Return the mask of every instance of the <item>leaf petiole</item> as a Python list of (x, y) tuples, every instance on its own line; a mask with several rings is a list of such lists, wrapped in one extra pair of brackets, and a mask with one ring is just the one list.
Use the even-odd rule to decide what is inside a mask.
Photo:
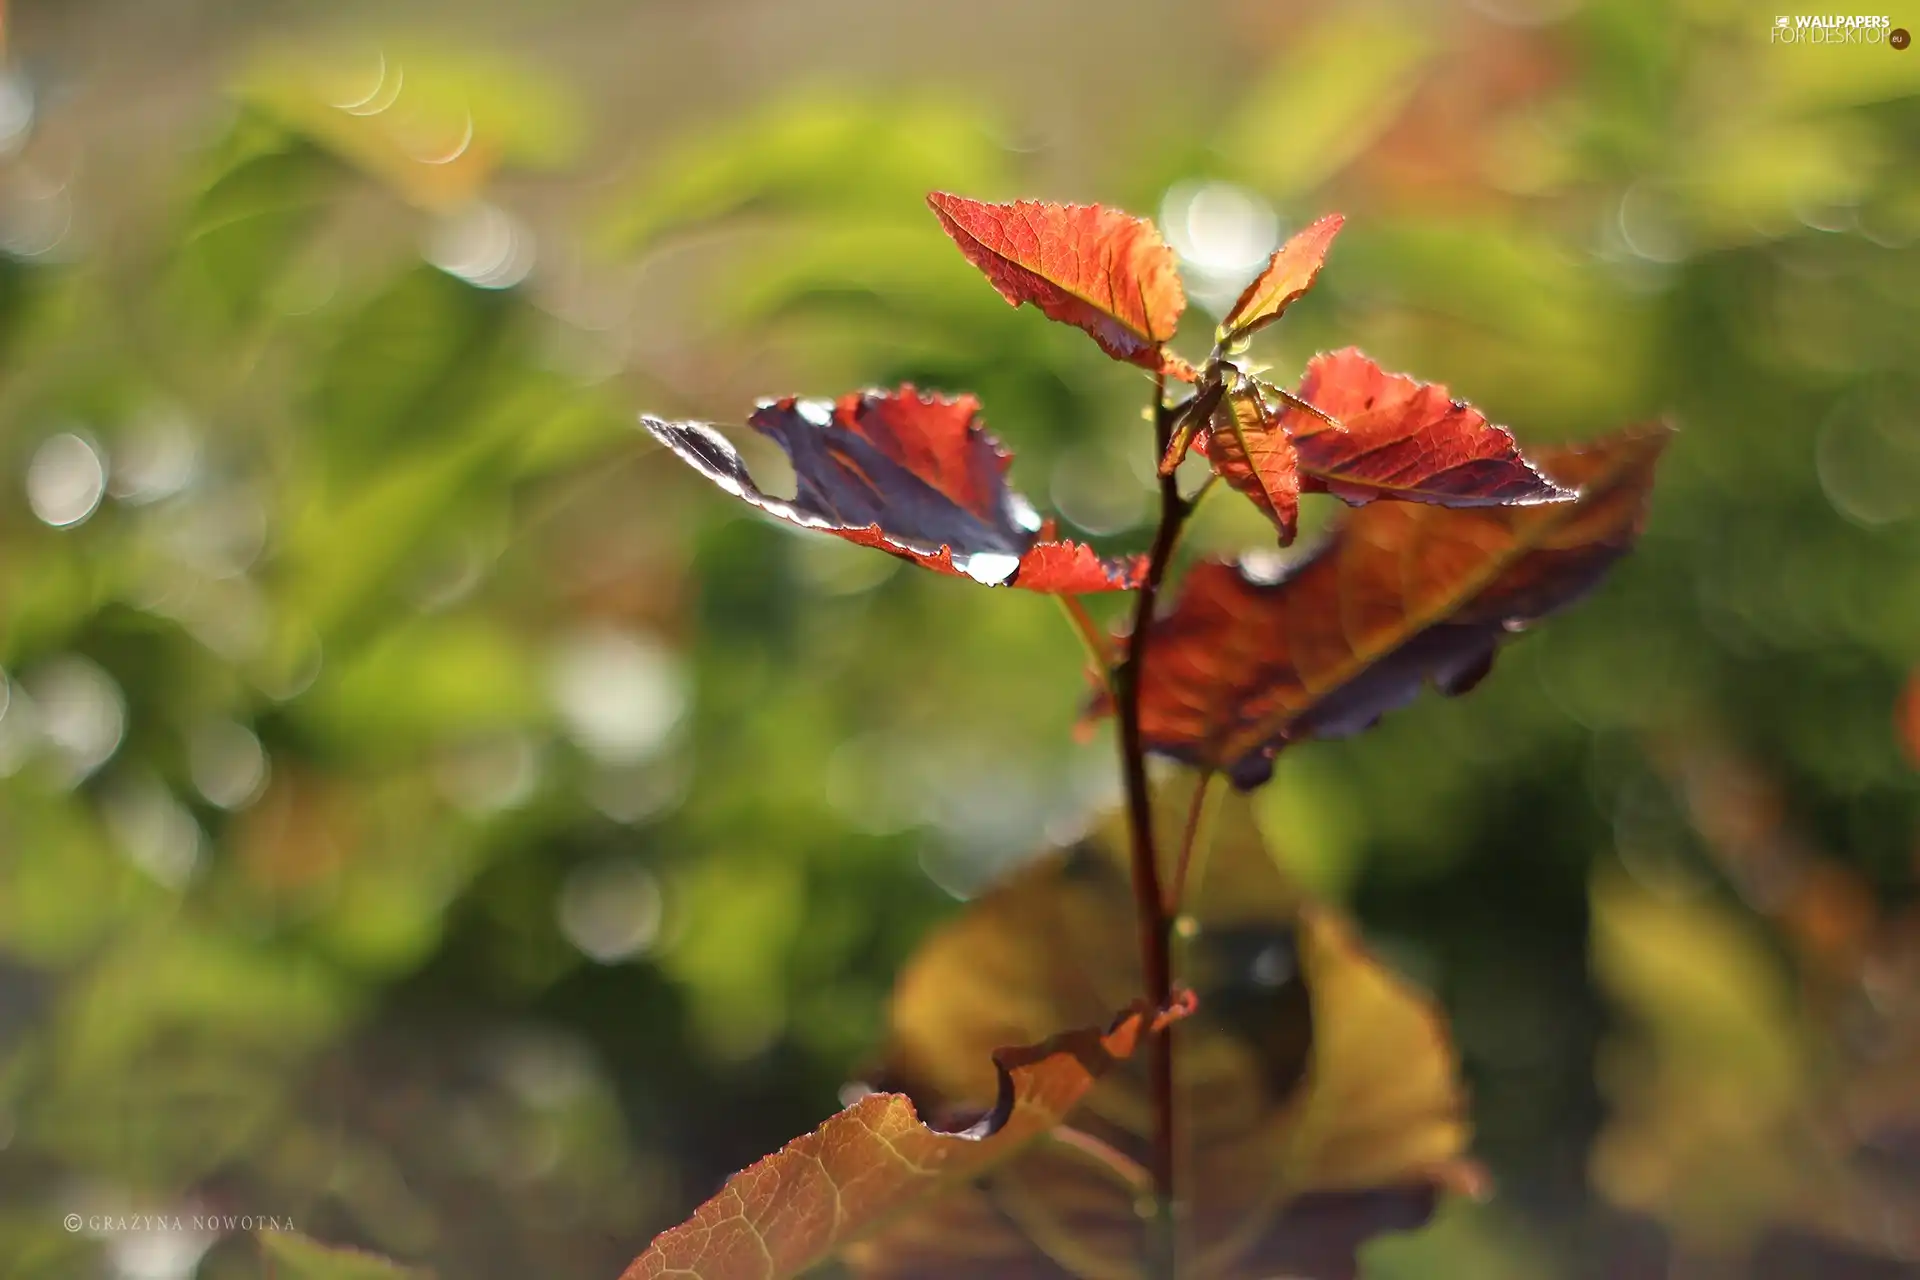
[(1218, 379), (1209, 377), (1196, 392), (1171, 410), (1172, 416), (1168, 437), (1157, 466), (1157, 472), (1162, 477), (1172, 476), (1185, 457), (1198, 433), (1206, 428), (1224, 393), (1224, 386)]
[(1188, 807), (1175, 866), (1167, 888), (1165, 911), (1170, 918), (1177, 918), (1181, 913), (1190, 878), (1196, 891), (1204, 876), (1205, 866), (1211, 842), (1213, 816), (1217, 808), (1220, 792), (1217, 784), (1221, 775), (1211, 771), (1201, 775), (1196, 782)]
[(1298, 409), (1322, 421), (1334, 430), (1345, 431), (1346, 427), (1343, 423), (1295, 393), (1263, 379), (1242, 375), (1246, 381), (1251, 382), (1260, 394), (1269, 395), (1290, 407)]
[(1090, 1134), (1062, 1123), (1049, 1130), (1046, 1136), (1048, 1141), (1099, 1169), (1136, 1196), (1151, 1193), (1152, 1177), (1144, 1167), (1114, 1147)]
[(1056, 594), (1052, 598), (1056, 601), (1081, 642), (1091, 665), (1105, 684), (1111, 689), (1113, 677), (1113, 660), (1111, 644), (1106, 634), (1088, 612), (1079, 597), (1069, 594)]

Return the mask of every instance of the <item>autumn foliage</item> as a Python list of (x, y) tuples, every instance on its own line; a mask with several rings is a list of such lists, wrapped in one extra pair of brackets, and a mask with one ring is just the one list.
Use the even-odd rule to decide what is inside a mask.
[(1136, 1006), (1108, 1029), (1084, 1028), (1058, 1035), (1029, 1048), (993, 1050), (994, 1085), (977, 1121), (945, 1131), (922, 1122), (911, 1099), (899, 1093), (871, 1092), (820, 1126), (737, 1176), (687, 1223), (661, 1236), (628, 1273), (630, 1280), (688, 1273), (738, 1275), (795, 1273), (827, 1258), (881, 1223), (986, 1176), (1058, 1126), (1097, 1080), (1131, 1055), (1144, 1035), (1162, 1030), (1190, 1010), (1190, 1001), (1156, 1012)]
[(1502, 640), (1582, 595), (1636, 538), (1665, 432), (1631, 432), (1587, 447), (1544, 454), (1540, 465), (1568, 490), (1536, 476), (1533, 491), (1579, 495), (1571, 501), (1465, 510), (1382, 503), (1356, 512), (1316, 552), (1271, 581), (1238, 566), (1209, 561), (1189, 573), (1176, 604), (1148, 634), (1150, 680), (1142, 683), (1140, 718), (1148, 748), (1253, 786), (1267, 779), (1274, 753), (1291, 740), (1352, 734), (1415, 697), (1424, 685), (1462, 693), (1485, 675)]
[(1031, 303), (1052, 319), (1083, 328), (1111, 357), (1156, 369), (1178, 368), (1163, 347), (1172, 338), (1187, 303), (1173, 255), (1151, 222), (1097, 206), (1066, 206), (1037, 202), (991, 204), (935, 192), (928, 201), (943, 227), (967, 257), (1011, 304)]
[[(1085, 331), (1108, 356), (1149, 371), (1161, 518), (1146, 555), (1112, 557), (1063, 538), (1005, 479), (1011, 456), (984, 428), (975, 398), (902, 388), (765, 401), (746, 422), (785, 451), (797, 477), (792, 499), (766, 493), (727, 438), (707, 424), (644, 418), (648, 431), (714, 484), (776, 519), (879, 549), (940, 573), (1062, 597), (1086, 644), (1097, 688), (1088, 718), (1117, 717), (1127, 807), (1080, 844), (1039, 857), (936, 932), (898, 978), (888, 1043), (861, 1098), (745, 1171), (635, 1260), (626, 1277), (788, 1277), (830, 1258), (864, 1276), (1354, 1277), (1367, 1239), (1424, 1223), (1441, 1195), (1489, 1190), (1467, 1153), (1470, 1125), (1456, 1057), (1440, 1012), (1365, 950), (1353, 925), (1288, 885), (1263, 845), (1244, 793), (1268, 780), (1276, 753), (1302, 740), (1359, 732), (1427, 687), (1461, 694), (1487, 675), (1500, 644), (1591, 590), (1638, 538), (1667, 431), (1650, 426), (1528, 458), (1511, 433), (1440, 386), (1386, 371), (1354, 349), (1316, 356), (1290, 390), (1245, 362), (1250, 342), (1314, 284), (1342, 222), (1325, 216), (1285, 242), (1227, 312), (1198, 363), (1170, 348), (1187, 305), (1174, 256), (1151, 223), (1098, 205), (994, 204), (937, 192), (928, 199), (941, 227), (1006, 300)], [(1183, 524), (1214, 487), (1244, 496), (1292, 543), (1302, 494), (1326, 494), (1354, 508), (1315, 549), (1281, 566), (1203, 559), (1160, 601)], [(1137, 591), (1125, 635), (1097, 634), (1077, 595)], [(1176, 469), (1196, 449), (1213, 472), (1199, 490), (1183, 493)], [(1149, 752), (1188, 767), (1156, 784), (1144, 765)]]
[(919, 393), (910, 384), (895, 391), (853, 393), (834, 403), (786, 398), (764, 404), (748, 424), (780, 445), (794, 464), (799, 488), (792, 502), (772, 498), (757, 488), (730, 443), (703, 424), (643, 419), (654, 435), (712, 481), (777, 518), (892, 552), (936, 571), (1051, 593), (1084, 593), (1135, 587), (1143, 564), (1102, 560), (1083, 545), (1052, 540), (1026, 500), (1008, 488), (1004, 476), (1012, 457), (980, 426), (974, 397), (947, 398)]

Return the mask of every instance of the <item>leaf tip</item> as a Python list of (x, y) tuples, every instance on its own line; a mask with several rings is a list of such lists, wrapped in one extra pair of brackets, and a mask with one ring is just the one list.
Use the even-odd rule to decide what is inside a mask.
[(1486, 1203), (1495, 1197), (1497, 1188), (1490, 1171), (1476, 1161), (1461, 1159), (1451, 1161), (1435, 1172), (1434, 1179), (1444, 1192), (1469, 1198), (1477, 1203)]
[(1160, 1032), (1177, 1022), (1194, 1014), (1199, 1008), (1198, 994), (1190, 988), (1182, 987), (1175, 991), (1169, 1003), (1155, 1013), (1148, 1029), (1154, 1033)]

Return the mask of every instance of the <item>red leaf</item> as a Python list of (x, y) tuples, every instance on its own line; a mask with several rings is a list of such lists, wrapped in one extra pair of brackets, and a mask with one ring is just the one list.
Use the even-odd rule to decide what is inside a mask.
[(1189, 399), (1182, 402), (1175, 408), (1168, 443), (1158, 464), (1158, 473), (1162, 476), (1173, 476), (1185, 458), (1193, 441), (1205, 432), (1225, 393), (1226, 386), (1216, 365)]
[(1299, 387), (1298, 396), (1340, 423), (1344, 431), (1297, 407), (1287, 406), (1280, 420), (1293, 439), (1308, 492), (1328, 492), (1355, 506), (1382, 497), (1460, 507), (1565, 501), (1574, 495), (1545, 477), (1522, 456), (1512, 435), (1465, 402), (1451, 399), (1445, 387), (1386, 372), (1354, 348), (1314, 357)]
[(1051, 319), (1081, 327), (1113, 358), (1180, 375), (1186, 363), (1161, 351), (1161, 345), (1172, 337), (1186, 303), (1174, 257), (1151, 222), (1097, 205), (1084, 206), (1025, 201), (996, 205), (935, 191), (927, 199), (951, 239), (1010, 304), (1032, 303)]
[(1289, 305), (1311, 288), (1333, 239), (1345, 221), (1341, 214), (1326, 215), (1289, 239), (1272, 256), (1263, 272), (1247, 287), (1219, 327), (1218, 338), (1222, 346), (1237, 344), (1267, 325), (1279, 319)]
[(980, 426), (974, 397), (943, 398), (903, 385), (898, 391), (851, 393), (836, 403), (790, 397), (762, 404), (748, 423), (781, 445), (793, 462), (798, 484), (792, 501), (769, 496), (755, 485), (733, 445), (706, 424), (642, 418), (647, 430), (715, 484), (777, 518), (902, 556), (937, 571), (971, 578), (988, 585), (1012, 585), (1050, 593), (1087, 593), (1132, 588), (1145, 570), (1141, 560), (1105, 560), (1083, 545), (1042, 536), (1039, 519), (1025, 500), (1007, 486), (1005, 474), (1012, 457)]
[(1277, 418), (1265, 406), (1257, 389), (1250, 383), (1222, 398), (1206, 431), (1205, 448), (1213, 468), (1228, 484), (1248, 496), (1278, 527), (1281, 545), (1291, 544), (1296, 530), (1301, 482), (1294, 443)]
[(1243, 789), (1266, 781), (1275, 752), (1291, 741), (1356, 733), (1414, 697), (1429, 680), (1444, 692), (1462, 692), (1485, 674), (1503, 637), (1583, 596), (1634, 543), (1642, 526), (1656, 462), (1671, 433), (1660, 427), (1626, 433), (1581, 449), (1557, 451), (1543, 459), (1543, 470), (1558, 483), (1581, 488), (1578, 500), (1562, 504), (1457, 510), (1403, 503), (1378, 503), (1354, 512), (1321, 549), (1278, 580), (1257, 581), (1235, 565), (1208, 561), (1189, 573), (1175, 609), (1152, 625), (1142, 670), (1140, 709), (1143, 736), (1150, 750), (1230, 774)]
[(661, 1234), (628, 1268), (621, 1280), (689, 1277), (698, 1280), (778, 1280), (805, 1271), (903, 1212), (963, 1186), (1020, 1151), (1062, 1121), (1099, 1077), (1133, 1053), (1141, 1038), (1192, 1012), (1192, 997), (1184, 997), (1175, 1006), (1152, 1017), (1139, 1005), (1121, 1016), (1105, 1034), (1089, 1028), (1068, 1032), (1029, 1048), (1000, 1050), (992, 1055), (998, 1079), (997, 1101), (984, 1118), (961, 1132), (943, 1132), (922, 1123), (910, 1098), (898, 1093), (870, 1093), (807, 1134), (737, 1174), (686, 1222)]
[(1202, 372), (1176, 353), (1163, 350), (1160, 368), (1168, 377), (1190, 384), (1198, 383)]

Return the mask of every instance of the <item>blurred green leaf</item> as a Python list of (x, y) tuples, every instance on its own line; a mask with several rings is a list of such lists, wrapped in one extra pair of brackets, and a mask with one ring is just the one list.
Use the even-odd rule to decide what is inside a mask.
[(402, 756), (458, 735), (523, 725), (541, 716), (545, 703), (539, 686), (539, 666), (528, 642), (482, 618), (425, 618), (387, 629), (373, 641), (327, 670), (302, 708), (302, 719), (323, 730), (343, 749), (363, 753), (378, 743), (378, 754)]
[(1513, 1214), (1497, 1205), (1453, 1197), (1443, 1202), (1429, 1228), (1416, 1233), (1386, 1236), (1367, 1244), (1362, 1256), (1365, 1280), (1555, 1280), (1567, 1272)]
[(742, 120), (679, 141), (653, 161), (616, 205), (605, 232), (610, 244), (629, 250), (644, 248), (673, 232), (749, 212), (832, 219), (855, 215), (879, 216), (902, 222), (932, 220), (923, 203), (928, 191), (944, 188), (990, 195), (1007, 185), (1007, 160), (980, 116), (944, 99), (927, 96), (902, 100), (808, 94), (780, 99)]
[(498, 369), (512, 336), (517, 310), (512, 294), (476, 289), (443, 272), (423, 265), (406, 272), (369, 300), (342, 327), (329, 355), (316, 369), (313, 412), (335, 474), (346, 480), (358, 480), (390, 459), (455, 444), (462, 429), (478, 421), (488, 393), (499, 385)]
[[(1831, 1020), (1781, 961), (1776, 926), (1689, 876), (1696, 835), (1648, 776), (1647, 740), (1709, 720), (1778, 775), (1780, 804), (1889, 910), (1911, 897), (1920, 779), (1900, 754), (1890, 708), (1920, 653), (1920, 501), (1909, 496), (1920, 331), (1920, 53), (1769, 44), (1769, 12), (1635, 0), (1350, 10), (1325, 2), (1086, 14), (1033, 10), (1013, 40), (924, 14), (708, 13), (566, 1), (533, 8), (479, 4), (392, 38), (347, 24), (272, 44), (215, 97), (245, 6), (197, 6), (170, 25), (38, 21), (0, 91), (0, 943), (0, 1269), (58, 1280), (138, 1263), (139, 1239), (65, 1233), (53, 1195), (177, 1203), (200, 1189), (477, 1280), (604, 1278), (727, 1174), (816, 1122), (873, 1045), (886, 985), (934, 918), (1046, 837), (1069, 841), (1114, 790), (1112, 739), (1073, 745), (1080, 653), (1046, 604), (890, 572), (887, 558), (741, 520), (660, 464), (633, 428), (637, 408), (739, 424), (756, 395), (898, 383), (976, 392), (1035, 502), (1106, 525), (1089, 488), (1124, 513), (1150, 486), (1144, 378), (993, 295), (942, 239), (924, 193), (1100, 200), (1150, 214), (1170, 184), (1230, 180), (1289, 222), (1338, 208), (1350, 222), (1315, 292), (1261, 343), (1282, 374), (1347, 343), (1478, 403), (1533, 444), (1670, 412), (1682, 426), (1641, 552), (1579, 612), (1514, 648), (1472, 700), (1425, 700), (1363, 737), (1288, 752), (1259, 818), (1290, 867), (1350, 900), (1387, 956), (1430, 981), (1456, 1015), (1482, 1153), (1507, 1195), (1370, 1254), (1367, 1274), (1472, 1278), (1701, 1266), (1617, 1206), (1636, 1203), (1729, 1252), (1811, 1226), (1864, 1248), (1917, 1221), (1879, 1137), (1912, 1109), (1913, 1024), (1879, 966)], [(612, 764), (560, 738), (549, 646), (610, 629), (673, 650), (685, 711), (655, 758)], [(582, 920), (636, 928), (580, 868), (643, 865), (660, 885), (641, 949), (604, 964), (576, 938)], [(1187, 550), (1229, 556), (1272, 543), (1250, 505), (1208, 501)], [(512, 230), (514, 287), (487, 291), (456, 277), (463, 235)], [(125, 704), (116, 731), (86, 698), (42, 697), (48, 663), (94, 663)], [(1136, 93), (1139, 60), (1179, 37), (1219, 65)], [(260, 1280), (254, 1243), (229, 1239), (200, 1261), (208, 1280)], [(45, 442), (67, 432), (92, 442), (101, 475), (63, 474)], [(1593, 881), (1594, 858), (1632, 843), (1648, 881)], [(606, 681), (609, 724), (650, 713)], [(1836, 1170), (1796, 1145), (1809, 1131), (1848, 1159)], [(1140, 550), (1141, 528), (1099, 534), (1102, 551)], [(1880, 1075), (1826, 1085), (1860, 1051)]]
[(403, 1265), (367, 1252), (340, 1246), (326, 1245), (293, 1231), (266, 1230), (255, 1233), (264, 1254), (276, 1269), (275, 1280), (429, 1280), (432, 1273)]
[(305, 239), (321, 221), (327, 201), (338, 193), (340, 170), (325, 155), (296, 140), (282, 137), (278, 146), (267, 140), (220, 172), (190, 205), (178, 260), (218, 301), (230, 322), (240, 323), (254, 316), (271, 301)]
[(1873, 172), (1887, 161), (1878, 133), (1867, 122), (1850, 116), (1822, 120), (1730, 122), (1726, 127), (1704, 132), (1676, 159), (1681, 176), (1679, 187), (1708, 243), (1719, 245), (1779, 237), (1808, 215), (1830, 207), (1856, 205), (1870, 188)]
[(1290, 42), (1272, 68), (1252, 83), (1215, 145), (1230, 170), (1276, 201), (1293, 202), (1325, 183), (1361, 153), (1395, 120), (1420, 81), (1435, 44), (1410, 11), (1365, 10), (1324, 17)]

